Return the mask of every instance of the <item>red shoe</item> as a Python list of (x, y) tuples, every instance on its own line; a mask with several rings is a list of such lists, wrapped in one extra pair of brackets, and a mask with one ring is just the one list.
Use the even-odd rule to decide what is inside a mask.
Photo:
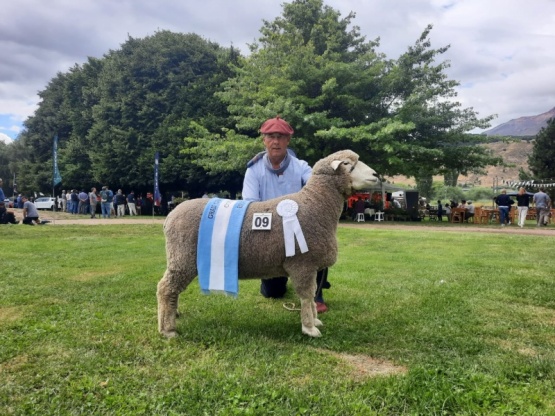
[(316, 302), (316, 305), (317, 313), (325, 313), (328, 309), (328, 308), (324, 302)]

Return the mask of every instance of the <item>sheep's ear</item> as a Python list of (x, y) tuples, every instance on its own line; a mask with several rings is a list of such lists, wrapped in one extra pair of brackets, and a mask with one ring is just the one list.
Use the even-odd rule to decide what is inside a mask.
[(334, 171), (335, 170), (338, 168), (338, 167), (342, 162), (339, 160), (335, 160), (330, 163), (332, 164), (330, 164)]

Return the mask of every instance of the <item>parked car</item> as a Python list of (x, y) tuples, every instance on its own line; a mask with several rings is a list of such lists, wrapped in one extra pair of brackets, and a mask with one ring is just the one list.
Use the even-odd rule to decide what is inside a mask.
[(13, 197), (9, 197), (4, 200), (5, 206), (7, 208), (14, 208), (14, 199)]
[(55, 198), (53, 197), (38, 197), (34, 202), (36, 208), (38, 209), (42, 209), (53, 210), (54, 208), (55, 202)]

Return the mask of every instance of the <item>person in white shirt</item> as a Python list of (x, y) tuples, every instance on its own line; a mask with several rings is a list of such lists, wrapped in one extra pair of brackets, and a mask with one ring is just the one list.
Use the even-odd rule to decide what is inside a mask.
[(465, 216), (465, 220), (468, 221), (468, 219), (474, 217), (475, 213), (475, 207), (472, 203), (472, 201), (467, 201), (466, 211)]

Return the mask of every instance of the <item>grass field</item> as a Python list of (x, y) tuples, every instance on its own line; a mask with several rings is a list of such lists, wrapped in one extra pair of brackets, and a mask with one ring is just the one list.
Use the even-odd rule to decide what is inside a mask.
[(201, 295), (196, 280), (180, 298), (179, 336), (168, 341), (157, 334), (155, 286), (165, 270), (165, 248), (161, 225), (103, 225), (92, 227), (74, 226), (0, 227), (1, 254), (0, 295), (0, 415), (479, 415), (555, 415), (555, 238), (546, 236), (444, 232), (443, 228), (413, 227), (402, 230), (339, 229), (339, 262), (330, 269), (331, 290), (324, 292), (331, 311), (321, 316), (323, 338), (313, 339), (302, 335), (299, 314), (285, 309), (282, 302), (297, 302), (291, 288), (285, 300), (267, 300), (258, 295), (259, 281), (242, 281), (238, 299)]

